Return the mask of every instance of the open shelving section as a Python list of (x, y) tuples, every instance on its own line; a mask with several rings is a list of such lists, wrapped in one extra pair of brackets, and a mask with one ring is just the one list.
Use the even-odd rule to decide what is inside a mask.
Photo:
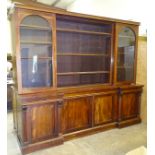
[(73, 17), (68, 17), (67, 20), (62, 16), (57, 16), (56, 24), (57, 26), (57, 81), (58, 87), (67, 86), (71, 86), (83, 84), (92, 84), (99, 83), (103, 84), (110, 83), (110, 79), (111, 69), (110, 64), (112, 37), (112, 24), (101, 22), (97, 23), (91, 20), (81, 19)]

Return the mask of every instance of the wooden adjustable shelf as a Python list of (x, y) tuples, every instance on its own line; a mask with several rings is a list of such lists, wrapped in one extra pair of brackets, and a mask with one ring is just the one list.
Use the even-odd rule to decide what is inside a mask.
[(60, 32), (64, 32), (77, 33), (87, 34), (96, 35), (106, 35), (111, 36), (111, 33), (102, 32), (88, 31), (84, 30), (70, 29), (57, 28), (57, 31)]
[(81, 74), (79, 75), (84, 74), (96, 74), (109, 73), (109, 71), (97, 71), (93, 72), (71, 72), (61, 73), (57, 73), (57, 75), (78, 75)]
[[(37, 59), (52, 59), (52, 57), (37, 57)], [(21, 59), (35, 59), (32, 57), (21, 57)]]
[(45, 44), (51, 45), (51, 42), (46, 42), (42, 41), (44, 42), (38, 41), (23, 41), (22, 39), (21, 44), (36, 44), (47, 45)]
[[(63, 53), (59, 52), (57, 54), (59, 57), (59, 55), (62, 56), (97, 56), (101, 57), (102, 56), (107, 57), (111, 57), (107, 54), (97, 54), (98, 53), (100, 52), (96, 52), (96, 54), (95, 53), (75, 53), (63, 52), (65, 53), (61, 52)], [(102, 53), (101, 51), (100, 53)]]
[(48, 27), (44, 27), (42, 26), (30, 25), (22, 24), (20, 25), (21, 29), (25, 29), (36, 30), (46, 30), (50, 31), (52, 30)]

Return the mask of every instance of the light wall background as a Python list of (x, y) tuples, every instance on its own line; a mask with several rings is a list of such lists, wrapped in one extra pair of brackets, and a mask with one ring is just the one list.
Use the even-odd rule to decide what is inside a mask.
[(147, 121), (147, 38), (145, 37), (139, 37), (138, 42), (138, 48), (137, 65), (137, 78), (136, 82), (140, 84), (144, 84), (143, 91), (141, 99), (141, 115), (142, 121), (146, 123)]
[(139, 34), (142, 35), (146, 35), (146, 30), (147, 22), (148, 18), (146, 18), (146, 12), (147, 1), (145, 0), (105, 0), (76, 0), (76, 1), (69, 6), (68, 6), (67, 10), (69, 11), (87, 14), (101, 16), (116, 18), (121, 19), (137, 21), (141, 23)]
[(12, 47), (11, 34), (11, 29), (10, 22), (11, 21), (7, 20), (7, 25), (6, 23), (7, 29), (6, 33), (7, 41), (7, 46), (6, 47), (7, 53), (11, 54), (12, 52)]

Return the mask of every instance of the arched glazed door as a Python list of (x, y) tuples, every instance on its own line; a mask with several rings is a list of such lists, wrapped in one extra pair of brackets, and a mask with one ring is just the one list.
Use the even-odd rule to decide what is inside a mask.
[(116, 59), (117, 57), (116, 64), (116, 75), (115, 79), (117, 83), (133, 83), (135, 82), (136, 60), (136, 31), (131, 27), (121, 26), (123, 27), (118, 28), (117, 41), (117, 54)]
[(22, 83), (22, 87), (26, 88), (37, 87), (48, 87), (52, 86), (52, 37), (51, 28), (47, 20), (39, 16), (34, 15), (30, 15), (30, 16), (25, 17), (21, 23), (20, 28), (20, 51), (21, 57)]
[(55, 16), (52, 14), (42, 14), (36, 11), (26, 11), (20, 12), (20, 10), (17, 17), (18, 21), (16, 26), (18, 30), (16, 35), (15, 36), (18, 41), (17, 43), (16, 50), (16, 57), (17, 55), (16, 62), (17, 74), (18, 88), (18, 92), (21, 93), (37, 92), (45, 89), (53, 89), (56, 85), (56, 75), (54, 74), (56, 70), (55, 55), (55, 49), (56, 43), (54, 38), (56, 34), (55, 28)]

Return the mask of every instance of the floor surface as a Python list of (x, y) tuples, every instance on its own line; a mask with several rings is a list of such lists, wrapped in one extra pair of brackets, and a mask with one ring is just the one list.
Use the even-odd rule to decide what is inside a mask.
[[(28, 154), (30, 155), (124, 155), (129, 151), (133, 149), (137, 148), (141, 146), (145, 146), (145, 148), (147, 144), (146, 131), (147, 126), (143, 123), (140, 124), (120, 129), (114, 129), (96, 134), (89, 136), (68, 141), (63, 144), (58, 146), (45, 149)], [(8, 155), (21, 155), (21, 154), (13, 128), (13, 122), (12, 113), (8, 113), (8, 129), (7, 133), (8, 145)]]

